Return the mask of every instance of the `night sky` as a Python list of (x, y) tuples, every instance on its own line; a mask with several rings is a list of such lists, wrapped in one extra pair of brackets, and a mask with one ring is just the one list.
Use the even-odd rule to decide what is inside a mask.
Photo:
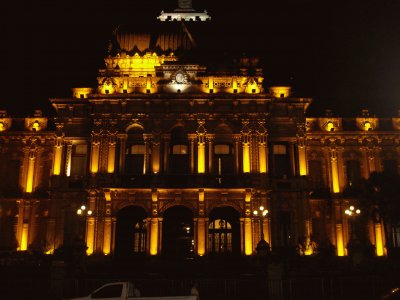
[[(211, 43), (215, 46), (215, 54), (238, 53), (260, 57), (265, 76), (266, 85), (283, 83), (292, 85), (296, 96), (315, 98), (308, 112), (309, 117), (319, 115), (329, 108), (338, 116), (357, 116), (363, 108), (369, 108), (370, 112), (379, 116), (396, 116), (400, 105), (400, 1), (395, 0), (365, 1), (347, 1), (283, 0), (279, 1), (257, 0), (243, 2), (223, 0), (193, 0), (194, 9), (202, 10), (206, 9), (212, 17)], [(25, 6), (9, 4), (4, 9), (6, 17), (2, 18), (3, 40), (1, 49), (3, 58), (3, 84), (0, 90), (0, 108), (5, 109), (13, 116), (32, 115), (34, 108), (41, 108), (48, 114), (53, 113), (47, 98), (70, 97), (70, 88), (81, 86), (95, 86), (97, 69), (102, 66), (106, 46), (113, 29), (120, 24), (135, 25), (152, 23), (162, 10), (168, 11), (176, 6), (177, 0), (140, 1), (136, 0), (110, 1), (106, 4), (91, 0), (49, 1), (28, 2)]]

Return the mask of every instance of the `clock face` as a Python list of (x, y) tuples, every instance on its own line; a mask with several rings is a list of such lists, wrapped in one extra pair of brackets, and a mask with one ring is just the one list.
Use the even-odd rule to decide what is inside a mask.
[(177, 83), (182, 83), (184, 80), (184, 75), (181, 73), (177, 73), (175, 79)]

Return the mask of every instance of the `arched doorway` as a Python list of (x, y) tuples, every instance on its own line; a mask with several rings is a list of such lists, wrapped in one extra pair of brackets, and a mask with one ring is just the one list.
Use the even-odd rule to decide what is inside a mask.
[(211, 254), (240, 254), (240, 223), (239, 214), (234, 208), (226, 206), (221, 206), (213, 209), (210, 214), (209, 218), (208, 235), (208, 252)]
[(147, 231), (146, 228), (147, 226), (146, 221), (147, 215), (144, 209), (140, 207), (134, 206), (129, 206), (120, 210), (117, 215), (116, 233), (115, 244), (115, 256), (129, 256), (141, 254), (145, 254), (146, 252)]
[(192, 255), (194, 250), (193, 233), (194, 226), (193, 225), (193, 214), (191, 210), (184, 206), (173, 206), (165, 211), (163, 216), (162, 239), (162, 251), (163, 255), (173, 256), (177, 256), (186, 257)]

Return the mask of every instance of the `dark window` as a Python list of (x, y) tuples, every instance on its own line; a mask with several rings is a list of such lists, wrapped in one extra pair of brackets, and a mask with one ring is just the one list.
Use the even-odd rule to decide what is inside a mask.
[(219, 144), (214, 146), (214, 172), (219, 175), (233, 174), (234, 172), (234, 157), (233, 157), (230, 145), (223, 144)]
[(287, 145), (283, 144), (276, 144), (274, 145), (273, 146), (273, 157), (274, 157), (273, 161), (274, 175), (278, 178), (285, 178), (289, 177), (290, 173), (290, 162), (288, 153), (287, 149)]
[(143, 174), (144, 168), (144, 163), (145, 145), (141, 144), (137, 144), (135, 145), (130, 145), (126, 150), (126, 165), (125, 163), (126, 168), (125, 170), (126, 174)]
[(392, 174), (398, 174), (397, 170), (398, 166), (397, 164), (397, 160), (392, 159), (388, 159), (383, 161), (383, 168), (385, 173)]
[(187, 143), (187, 139), (186, 134), (183, 127), (176, 127), (171, 133), (171, 147), (170, 151), (169, 172), (176, 174), (184, 174), (188, 173), (189, 159), (189, 149)]
[(92, 298), (120, 298), (122, 295), (123, 284), (117, 284), (115, 285), (110, 285), (100, 289), (92, 294)]
[(348, 187), (357, 187), (359, 183), (361, 178), (361, 174), (360, 163), (358, 160), (347, 160), (346, 163), (346, 169), (347, 183)]
[(86, 165), (87, 149), (87, 145), (85, 144), (76, 144), (78, 145), (73, 145), (72, 151), (71, 162), (71, 171), (70, 175), (73, 177), (83, 177), (86, 173)]
[(392, 246), (396, 248), (400, 248), (400, 223), (398, 224), (392, 224), (391, 228)]
[(291, 244), (292, 237), (291, 234), (291, 221), (290, 214), (287, 212), (282, 212), (280, 215), (280, 230), (281, 240), (282, 246), (290, 246)]
[(6, 171), (6, 177), (5, 175), (3, 179), (4, 181), (4, 186), (5, 190), (13, 191), (17, 191), (19, 189), (19, 185), (20, 165), (20, 161), (18, 160), (7, 160), (6, 162), (7, 166)]
[(320, 188), (324, 187), (324, 178), (323, 174), (322, 161), (320, 160), (309, 160), (308, 163), (309, 175), (312, 182), (313, 187), (316, 188)]

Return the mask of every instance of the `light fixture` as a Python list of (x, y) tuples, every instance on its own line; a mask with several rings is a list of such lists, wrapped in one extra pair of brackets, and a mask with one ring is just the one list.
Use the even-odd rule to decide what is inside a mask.
[(372, 125), (369, 121), (365, 121), (364, 123), (364, 127), (365, 131), (369, 131), (372, 130)]

